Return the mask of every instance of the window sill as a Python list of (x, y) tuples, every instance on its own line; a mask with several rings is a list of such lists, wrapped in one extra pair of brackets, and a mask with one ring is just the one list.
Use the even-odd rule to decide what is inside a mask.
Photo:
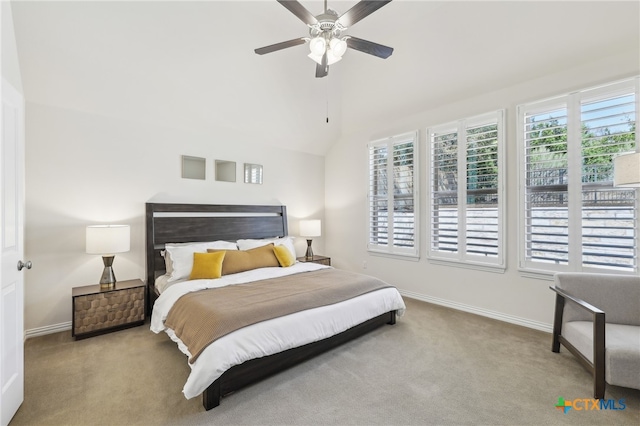
[(369, 255), (388, 258), (393, 259), (407, 261), (418, 262), (421, 258), (418, 256), (406, 254), (391, 253), (379, 251), (375, 251), (370, 249), (367, 251)]
[(463, 261), (451, 259), (444, 259), (440, 258), (428, 257), (428, 261), (433, 264), (452, 267), (462, 268), (469, 269), (478, 270), (486, 272), (499, 273), (504, 273), (506, 270), (506, 266), (502, 265), (483, 264), (475, 263), (468, 261)]
[(549, 281), (554, 281), (554, 274), (561, 272), (577, 272), (595, 274), (610, 274), (629, 275), (633, 276), (638, 274), (635, 272), (623, 272), (609, 269), (605, 269), (583, 268), (582, 270), (578, 271), (566, 269), (564, 270), (547, 270), (535, 269), (519, 268), (518, 270), (520, 275), (524, 277), (529, 278), (540, 280)]

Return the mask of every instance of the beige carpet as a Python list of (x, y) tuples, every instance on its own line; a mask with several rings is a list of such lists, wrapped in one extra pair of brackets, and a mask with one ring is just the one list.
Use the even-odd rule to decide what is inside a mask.
[(560, 355), (550, 352), (551, 336), (545, 333), (405, 298), (409, 310), (394, 326), (385, 326), (359, 339), (224, 398), (220, 406), (208, 412), (204, 411), (200, 398), (186, 400), (180, 393), (189, 371), (186, 359), (165, 334), (155, 335), (145, 326), (74, 342), (68, 332), (33, 338), (26, 341), (25, 356), (26, 383), (25, 400), (11, 425), (270, 425), (299, 424), (368, 425), (380, 424), (489, 425), (544, 425), (548, 424), (601, 425), (640, 425), (640, 391), (608, 386), (606, 398), (625, 401), (625, 410), (581, 411), (571, 410), (565, 414), (555, 408), (559, 396), (569, 400), (591, 397), (592, 378), (565, 349)]

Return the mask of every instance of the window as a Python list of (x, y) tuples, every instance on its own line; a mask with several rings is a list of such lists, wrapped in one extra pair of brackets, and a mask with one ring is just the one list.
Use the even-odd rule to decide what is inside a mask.
[(614, 188), (613, 183), (613, 160), (616, 155), (636, 150), (638, 146), (636, 128), (637, 119), (638, 79), (600, 88), (582, 91), (565, 96), (518, 107), (520, 165), (520, 267), (524, 270), (552, 273), (556, 271), (631, 272), (638, 273), (638, 191), (632, 188)]
[(417, 170), (415, 165), (417, 138), (417, 131), (369, 143), (369, 226), (368, 247), (369, 251), (416, 257), (420, 256), (416, 237), (419, 216), (418, 211)]
[(503, 127), (504, 111), (499, 111), (428, 129), (429, 153), (430, 224), (428, 256), (433, 260), (452, 261), (466, 266), (479, 268), (504, 269), (503, 219), (504, 215), (503, 185), (504, 175), (503, 158), (504, 132)]

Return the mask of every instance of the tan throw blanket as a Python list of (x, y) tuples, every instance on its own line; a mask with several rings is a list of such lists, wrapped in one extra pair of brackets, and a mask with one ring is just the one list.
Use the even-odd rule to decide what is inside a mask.
[(391, 286), (384, 282), (373, 277), (335, 269), (324, 269), (316, 271), (307, 272), (276, 278), (189, 293), (179, 298), (169, 312), (165, 323), (167, 327), (171, 328), (187, 347), (192, 356), (189, 362), (193, 363), (207, 346), (217, 339), (238, 329), (252, 324), (309, 309), (336, 303), (377, 290)]

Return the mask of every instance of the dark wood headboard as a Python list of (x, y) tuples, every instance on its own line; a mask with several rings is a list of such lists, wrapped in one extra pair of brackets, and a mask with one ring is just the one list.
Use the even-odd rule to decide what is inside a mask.
[(165, 263), (161, 253), (166, 243), (201, 242), (222, 240), (234, 242), (238, 239), (281, 237), (287, 236), (287, 223), (286, 206), (242, 205), (175, 204), (169, 203), (146, 203), (146, 258), (148, 294), (152, 294), (156, 277), (165, 273)]

